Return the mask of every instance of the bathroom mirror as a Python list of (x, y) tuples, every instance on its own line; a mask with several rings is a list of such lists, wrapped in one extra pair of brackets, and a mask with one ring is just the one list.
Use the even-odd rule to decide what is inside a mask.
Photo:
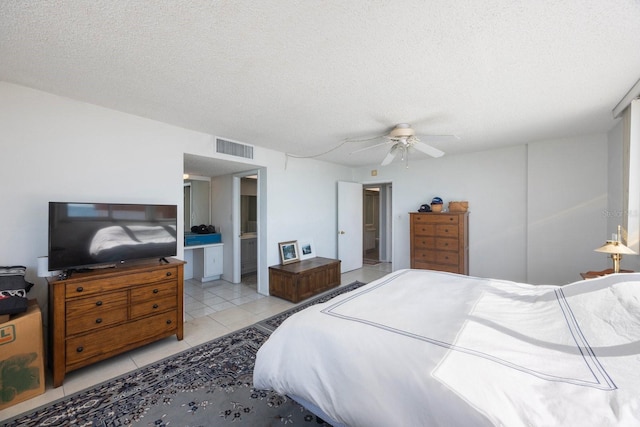
[(257, 196), (241, 195), (241, 234), (249, 233), (253, 233), (257, 232)]
[(189, 232), (192, 226), (204, 224), (207, 225), (211, 224), (210, 213), (210, 181), (189, 179), (184, 181), (184, 231)]
[(257, 176), (253, 175), (241, 178), (240, 213), (241, 220), (240, 227), (241, 234), (250, 233), (257, 233)]

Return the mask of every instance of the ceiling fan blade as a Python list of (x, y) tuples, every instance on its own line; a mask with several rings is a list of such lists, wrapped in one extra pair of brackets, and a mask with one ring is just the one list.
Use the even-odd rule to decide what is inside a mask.
[(445, 153), (442, 151), (436, 148), (421, 142), (418, 141), (414, 143), (413, 142), (412, 147), (435, 158), (443, 156)]
[(397, 144), (395, 144), (383, 160), (381, 164), (381, 166), (385, 166), (391, 163), (394, 159), (397, 153)]
[(386, 145), (388, 142), (385, 141), (377, 144), (365, 147), (362, 148), (351, 152), (348, 154), (352, 154), (360, 152), (374, 148), (382, 145)]

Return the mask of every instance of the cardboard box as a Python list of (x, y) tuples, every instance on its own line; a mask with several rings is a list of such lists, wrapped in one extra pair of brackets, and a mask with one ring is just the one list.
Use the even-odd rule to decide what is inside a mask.
[(26, 312), (11, 316), (10, 320), (0, 325), (0, 410), (44, 393), (45, 389), (45, 377), (43, 351), (42, 314), (36, 300), (29, 300), (29, 305)]

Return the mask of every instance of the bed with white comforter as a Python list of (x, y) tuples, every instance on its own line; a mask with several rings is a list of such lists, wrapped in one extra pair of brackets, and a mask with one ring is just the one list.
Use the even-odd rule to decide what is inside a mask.
[(640, 426), (640, 274), (618, 274), (561, 286), (540, 286), (421, 270), (400, 270), (355, 290), (292, 315), (276, 330), (258, 352), (254, 372), (254, 387), (288, 395), (322, 414), (334, 425), (367, 426)]

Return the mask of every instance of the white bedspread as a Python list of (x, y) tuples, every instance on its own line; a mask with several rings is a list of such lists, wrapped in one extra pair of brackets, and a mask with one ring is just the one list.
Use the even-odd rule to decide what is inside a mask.
[(618, 274), (562, 286), (539, 286), (420, 270), (401, 270), (323, 304), (317, 304), (290, 317), (271, 336), (258, 353), (254, 371), (254, 387), (271, 389), (313, 403), (335, 421), (351, 426), (640, 426), (640, 274)]

